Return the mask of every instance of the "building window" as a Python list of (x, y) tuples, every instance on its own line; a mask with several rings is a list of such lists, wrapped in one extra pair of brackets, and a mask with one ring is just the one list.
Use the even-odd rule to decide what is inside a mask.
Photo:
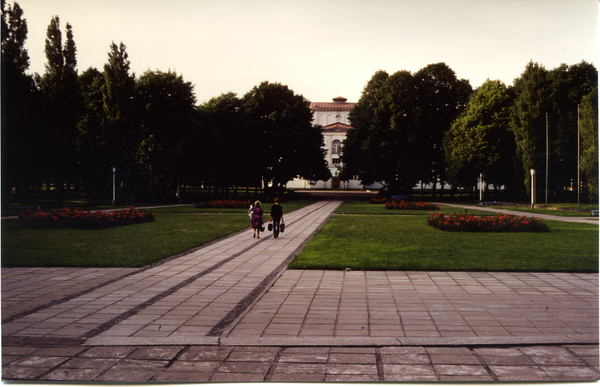
[(333, 159), (332, 160), (332, 164), (335, 166), (337, 166), (341, 165), (341, 159), (337, 158)]
[(332, 154), (340, 154), (341, 152), (341, 148), (342, 144), (341, 141), (337, 140), (334, 140), (332, 143)]

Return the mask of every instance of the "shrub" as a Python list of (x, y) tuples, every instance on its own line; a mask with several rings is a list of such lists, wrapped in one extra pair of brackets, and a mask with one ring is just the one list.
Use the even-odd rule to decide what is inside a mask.
[(457, 214), (451, 214), (446, 216), (442, 213), (435, 214), (429, 213), (428, 224), (442, 231), (459, 232), (546, 232), (550, 231), (549, 227), (545, 224), (541, 218), (518, 216), (502, 214), (498, 214), (494, 216), (478, 217), (461, 213)]
[(439, 210), (439, 206), (434, 204), (418, 202), (417, 203), (413, 202), (406, 202), (403, 200), (389, 200), (385, 202), (385, 208), (392, 210)]
[(67, 228), (90, 229), (102, 229), (141, 223), (147, 222), (155, 220), (153, 213), (141, 213), (132, 207), (128, 209), (109, 212), (97, 211), (83, 211), (77, 208), (73, 210), (68, 208), (61, 210), (54, 210), (50, 212), (28, 210), (28, 213), (23, 213), (18, 216), (16, 224), (12, 224), (18, 228)]

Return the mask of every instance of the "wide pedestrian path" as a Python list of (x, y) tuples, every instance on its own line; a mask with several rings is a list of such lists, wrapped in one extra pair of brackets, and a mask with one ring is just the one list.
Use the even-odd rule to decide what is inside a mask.
[(2, 303), (3, 379), (8, 380), (143, 381), (237, 381), (462, 380), (598, 380), (598, 274), (550, 273), (427, 272), (355, 272), (284, 270), (287, 265), (339, 206), (340, 201), (322, 201), (285, 215), (287, 229), (276, 240), (268, 233), (255, 240), (248, 229), (185, 254), (142, 269), (2, 269)]

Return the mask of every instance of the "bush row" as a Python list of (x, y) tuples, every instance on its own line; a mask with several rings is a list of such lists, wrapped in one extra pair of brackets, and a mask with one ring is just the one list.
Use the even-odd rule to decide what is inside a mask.
[(27, 210), (29, 211), (18, 216), (15, 226), (18, 228), (67, 228), (90, 229), (103, 229), (134, 224), (149, 222), (155, 220), (154, 213), (140, 212), (131, 207), (128, 209), (109, 212), (97, 211), (83, 211), (79, 209), (72, 209), (66, 208), (62, 210), (54, 210), (50, 212)]
[(434, 204), (418, 202), (407, 202), (403, 200), (389, 200), (384, 203), (386, 209), (393, 210), (439, 210), (439, 206)]
[(435, 214), (430, 212), (428, 219), (428, 224), (442, 231), (459, 232), (549, 232), (550, 228), (545, 224), (541, 218), (518, 216), (502, 214), (498, 214), (494, 216), (478, 217), (461, 213), (446, 215), (442, 213)]

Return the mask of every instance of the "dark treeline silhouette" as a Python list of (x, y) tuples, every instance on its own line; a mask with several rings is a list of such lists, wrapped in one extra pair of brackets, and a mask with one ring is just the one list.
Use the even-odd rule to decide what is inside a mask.
[(471, 192), (482, 174), (485, 183), (496, 190), (502, 187), (504, 193), (523, 199), (529, 198), (531, 186), (530, 178), (532, 169), (536, 170), (538, 202), (543, 202), (546, 191), (549, 201), (577, 201), (577, 185), (579, 180), (586, 200), (598, 202), (598, 139), (597, 68), (583, 61), (573, 66), (562, 65), (551, 71), (534, 62), (527, 63), (525, 70), (511, 87), (489, 79), (474, 92), (468, 81), (457, 79), (454, 72), (444, 63), (432, 64), (413, 74), (407, 71), (399, 71), (391, 75), (384, 71), (377, 71), (364, 88), (358, 103), (350, 113), (351, 129), (344, 144), (342, 177), (357, 175), (367, 184), (379, 181), (392, 194), (410, 196), (415, 185), (419, 183), (432, 184), (434, 198), (438, 184), (450, 184), (454, 193), (459, 187)]
[[(8, 5), (2, 0), (2, 202), (51, 189), (57, 203), (63, 201), (65, 189), (85, 192), (91, 203), (111, 203), (114, 189), (119, 204), (170, 198), (190, 187), (203, 188), (209, 196), (249, 196), (283, 194), (287, 182), (298, 176), (312, 181), (329, 179), (321, 127), (312, 124), (312, 114), (305, 99), (280, 83), (262, 82), (242, 97), (228, 92), (197, 106), (193, 85), (174, 72), (147, 71), (139, 77), (132, 73), (126, 45), (110, 43), (105, 67), (78, 71), (74, 28), (67, 22), (63, 35), (58, 15), (51, 18), (45, 41), (46, 62), (44, 74), (27, 75), (30, 59), (24, 47), (28, 25), (19, 4)], [(381, 182), (391, 194), (410, 195), (416, 183), (432, 184), (434, 197), (438, 188), (448, 182), (455, 189), (473, 187), (482, 173), (487, 184), (522, 197), (529, 196), (531, 168), (537, 171), (539, 202), (544, 191), (546, 175), (550, 200), (572, 200), (578, 180), (589, 194), (588, 199), (598, 201), (598, 132), (597, 69), (591, 64), (562, 65), (550, 71), (531, 61), (512, 86), (489, 80), (476, 90), (444, 63), (431, 64), (417, 72), (399, 71), (391, 75), (378, 70), (367, 84), (350, 116), (352, 127), (343, 146), (341, 180), (358, 176), (366, 184)]]
[(118, 203), (128, 203), (164, 199), (188, 187), (203, 187), (213, 195), (235, 193), (241, 186), (249, 194), (282, 194), (287, 182), (297, 176), (312, 180), (328, 179), (330, 175), (324, 159), (322, 127), (312, 125), (312, 114), (304, 99), (282, 84), (263, 82), (241, 98), (232, 93), (224, 94), (197, 107), (193, 85), (174, 72), (147, 71), (138, 78), (131, 70), (126, 45), (112, 43), (104, 69), (89, 68), (78, 75), (74, 31), (67, 22), (63, 40), (59, 16), (52, 17), (45, 42), (46, 62), (44, 74), (26, 75), (30, 60), (23, 46), (27, 35), (27, 23), (19, 4), (9, 6), (2, 0), (2, 153), (3, 203), (14, 193), (17, 198), (35, 191), (52, 189), (57, 203), (62, 201), (65, 189), (76, 189), (86, 192), (92, 203), (111, 203), (115, 190)]

